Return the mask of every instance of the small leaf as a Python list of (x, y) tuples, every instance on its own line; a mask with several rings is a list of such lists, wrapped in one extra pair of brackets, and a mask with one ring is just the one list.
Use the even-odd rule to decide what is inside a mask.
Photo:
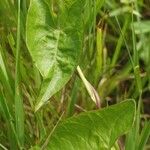
[(147, 33), (149, 33), (150, 31), (150, 21), (141, 21), (139, 22), (134, 22), (133, 24), (135, 31), (136, 34)]
[(93, 86), (91, 85), (89, 81), (88, 82), (84, 75), (82, 71), (79, 66), (77, 66), (77, 70), (81, 79), (83, 82), (87, 90), (87, 91), (91, 98), (98, 108), (100, 108), (101, 102), (100, 103), (100, 98), (97, 92)]
[(132, 126), (134, 121), (135, 113), (135, 102), (132, 100), (128, 100), (119, 104), (100, 110), (83, 113), (75, 117), (70, 118), (64, 121), (57, 126), (51, 137), (47, 146), (47, 149), (56, 150), (99, 150), (97, 149), (104, 150), (114, 148), (115, 143), (118, 137), (126, 133)]
[(37, 104), (35, 109), (38, 110), (43, 104), (47, 102), (50, 97), (57, 92), (67, 83), (74, 71), (77, 65), (80, 54), (82, 47), (83, 31), (83, 18), (82, 14), (84, 10), (85, 0), (64, 0), (60, 1), (58, 0), (54, 3), (50, 0), (31, 0), (27, 20), (27, 45), (32, 58), (44, 79), (41, 89)]

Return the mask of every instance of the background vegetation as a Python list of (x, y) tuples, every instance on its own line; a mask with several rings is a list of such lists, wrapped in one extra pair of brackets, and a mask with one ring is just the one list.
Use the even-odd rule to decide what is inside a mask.
[[(131, 98), (135, 99), (137, 106), (137, 112), (135, 126), (128, 134), (125, 138), (120, 139), (121, 147), (125, 146), (127, 150), (135, 150), (150, 149), (150, 141), (148, 141), (150, 130), (150, 122), (148, 121), (150, 117), (150, 32), (150, 0), (105, 0), (100, 10), (98, 10), (98, 14), (96, 17), (95, 6), (92, 0), (88, 12), (90, 12), (91, 20), (85, 32), (84, 45), (79, 64), (84, 75), (98, 93), (101, 103), (101, 107), (117, 103), (125, 99)], [(1, 0), (0, 3), (0, 89), (0, 149), (22, 149), (20, 148), (28, 149), (35, 145), (42, 145), (51, 131), (52, 131), (60, 118), (63, 119), (73, 116), (81, 112), (97, 109), (90, 96), (85, 85), (77, 71), (75, 71), (71, 79), (61, 91), (60, 91), (51, 98), (50, 102), (43, 106), (44, 108), (36, 113), (34, 112), (34, 108), (41, 84), (42, 80), (43, 80), (37, 68), (35, 67), (27, 48), (26, 43), (26, 18), (30, 0), (21, 0), (21, 2), (16, 0)], [(21, 5), (19, 10), (18, 3)]]

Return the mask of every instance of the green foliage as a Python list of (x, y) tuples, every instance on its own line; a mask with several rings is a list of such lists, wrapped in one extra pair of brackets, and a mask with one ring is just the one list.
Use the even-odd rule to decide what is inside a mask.
[(150, 32), (150, 21), (143, 21), (139, 22), (134, 22), (134, 25), (133, 23), (135, 30), (136, 35), (137, 34), (146, 33)]
[(147, 142), (150, 135), (150, 121), (146, 122), (145, 123), (141, 133), (139, 140), (139, 143), (137, 147), (138, 149), (139, 150), (145, 149), (144, 148)]
[[(59, 149), (87, 149), (92, 146), (96, 149), (107, 146), (103, 149), (120, 150), (120, 149), (131, 150), (146, 150), (150, 148), (150, 125), (149, 121), (150, 115), (150, 107), (149, 103), (150, 91), (150, 51), (149, 0), (123, 0), (119, 1), (113, 0), (24, 0), (0, 0), (0, 149), (20, 150), (23, 149)], [(136, 114), (134, 117), (134, 102), (136, 103)], [(135, 99), (133, 101), (120, 102), (127, 99)], [(133, 129), (131, 128), (134, 119)], [(112, 106), (109, 105), (116, 104)]]
[[(41, 0), (32, 0), (30, 6), (28, 14), (27, 23), (27, 44), (32, 57), (37, 67), (41, 73), (44, 79), (41, 89), (40, 95), (35, 110), (37, 110), (45, 103), (46, 103), (49, 98), (63, 87), (67, 83), (75, 69), (77, 65), (81, 51), (82, 47), (83, 31), (83, 16), (82, 14), (84, 11), (85, 0), (80, 0), (68, 1), (60, 2), (56, 4), (49, 3), (45, 1)], [(52, 12), (52, 7), (56, 7), (58, 12)]]
[(62, 150), (60, 149), (69, 150), (81, 149), (84, 150), (91, 150), (91, 149), (95, 150), (102, 149), (100, 150), (110, 149), (113, 147), (117, 138), (127, 132), (132, 127), (135, 115), (135, 105), (134, 101), (130, 100), (101, 110), (90, 112), (83, 113), (75, 117), (74, 117), (67, 119), (58, 125), (49, 140), (48, 144), (47, 149), (56, 150)]

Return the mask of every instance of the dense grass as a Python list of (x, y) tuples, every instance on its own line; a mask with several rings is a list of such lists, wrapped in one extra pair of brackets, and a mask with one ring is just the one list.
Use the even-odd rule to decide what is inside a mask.
[[(89, 28), (85, 30), (85, 38), (83, 50), (79, 65), (83, 73), (86, 78), (96, 90), (100, 98), (102, 107), (116, 103), (128, 98), (134, 98), (137, 104), (137, 109), (136, 122), (133, 128), (124, 139), (120, 139), (121, 147), (126, 147), (126, 150), (149, 149), (150, 147), (150, 141), (148, 141), (150, 130), (150, 122), (148, 121), (150, 117), (150, 43), (150, 4), (149, 0), (138, 0), (132, 3), (124, 3), (128, 1), (105, 0), (104, 5), (95, 18), (95, 4), (88, 8), (91, 12), (92, 16)], [(0, 89), (0, 149), (28, 149), (35, 145), (43, 146), (45, 142), (55, 127), (59, 120), (75, 115), (81, 112), (96, 109), (95, 105), (91, 99), (91, 95), (89, 95), (80, 74), (76, 71), (67, 85), (59, 92), (53, 96), (48, 104), (43, 107), (45, 108), (35, 113), (34, 108), (42, 80), (42, 78), (38, 70), (34, 65), (27, 48), (26, 43), (25, 28), (27, 12), (29, 6), (30, 0), (1, 0), (0, 3)]]

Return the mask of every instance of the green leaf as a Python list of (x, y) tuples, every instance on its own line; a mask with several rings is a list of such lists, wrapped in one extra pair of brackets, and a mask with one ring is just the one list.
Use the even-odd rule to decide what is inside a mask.
[(118, 137), (126, 133), (132, 126), (134, 121), (135, 113), (135, 102), (132, 100), (128, 100), (121, 103), (101, 110), (88, 112), (80, 114), (80, 115), (67, 119), (61, 122), (56, 128), (49, 140), (49, 142), (47, 146), (47, 149), (56, 150), (99, 150), (97, 149), (104, 150), (114, 148), (115, 143)]
[(106, 1), (104, 0), (84, 0), (86, 1), (84, 14), (84, 18), (85, 28), (83, 29), (88, 30), (90, 29), (88, 28), (91, 28), (95, 19), (97, 14), (99, 13), (100, 9), (104, 3)]
[(147, 142), (150, 137), (150, 121), (146, 122), (145, 123), (141, 133), (138, 145), (138, 150), (140, 150), (144, 149), (145, 146)]
[(149, 33), (150, 31), (150, 21), (142, 21), (140, 22), (134, 22), (133, 24), (135, 31), (136, 34), (147, 33)]
[(104, 3), (106, 1), (104, 0), (96, 0), (96, 12), (97, 14), (100, 10), (100, 9)]
[(36, 146), (32, 147), (28, 150), (40, 150), (40, 147)]
[(27, 20), (27, 45), (30, 53), (35, 64), (44, 78), (44, 82), (43, 82), (37, 104), (35, 109), (37, 110), (45, 103), (46, 103), (49, 98), (63, 87), (67, 83), (74, 71), (77, 65), (80, 54), (82, 48), (83, 34), (83, 15), (84, 10), (85, 0), (59, 0), (55, 1), (47, 0), (31, 0)]

